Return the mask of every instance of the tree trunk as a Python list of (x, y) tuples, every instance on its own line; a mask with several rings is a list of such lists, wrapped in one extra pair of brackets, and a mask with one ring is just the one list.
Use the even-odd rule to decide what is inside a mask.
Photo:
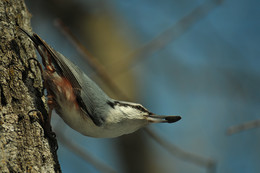
[(43, 85), (40, 70), (35, 59), (36, 55), (33, 45), (25, 35), (17, 29), (17, 25), (27, 30), (30, 28), (30, 15), (23, 1), (17, 0), (1, 0), (0, 3), (0, 64), (0, 168), (1, 172), (61, 172), (56, 153), (57, 142), (54, 137), (48, 138), (42, 127), (47, 115), (45, 99), (43, 92)]

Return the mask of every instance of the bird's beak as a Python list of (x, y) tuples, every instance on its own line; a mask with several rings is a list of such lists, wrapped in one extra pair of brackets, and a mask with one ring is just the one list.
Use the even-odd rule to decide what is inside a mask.
[(148, 120), (154, 123), (161, 123), (159, 122), (168, 123), (173, 123), (179, 121), (181, 118), (181, 116), (174, 115), (170, 116), (162, 115), (157, 115), (152, 113), (152, 115), (151, 113), (148, 117)]

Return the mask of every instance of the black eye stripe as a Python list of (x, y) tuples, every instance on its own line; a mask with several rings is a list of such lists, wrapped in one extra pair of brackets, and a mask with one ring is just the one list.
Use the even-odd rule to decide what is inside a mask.
[(115, 107), (115, 103), (110, 101), (106, 101), (108, 102), (106, 103), (114, 109)]
[(107, 104), (113, 108), (114, 109), (116, 105), (127, 107), (131, 107), (138, 110), (142, 112), (146, 112), (150, 114), (150, 112), (143, 107), (139, 105), (133, 105), (125, 103), (122, 103), (118, 101), (110, 102), (112, 101), (107, 101)]

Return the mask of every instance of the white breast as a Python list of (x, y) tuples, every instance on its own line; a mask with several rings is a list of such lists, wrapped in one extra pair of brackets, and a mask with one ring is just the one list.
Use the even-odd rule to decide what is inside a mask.
[[(93, 122), (90, 117), (79, 112), (75, 107), (76, 106), (66, 105), (61, 111), (60, 109), (58, 113), (65, 122), (67, 124), (72, 128), (77, 131), (86, 136), (94, 137), (99, 138), (110, 138), (117, 137), (122, 135), (131, 133), (148, 124), (148, 122), (144, 119), (131, 119), (127, 116), (120, 114), (113, 109), (107, 112), (108, 121), (101, 126), (96, 126)], [(121, 116), (125, 116), (125, 118), (118, 118)], [(114, 120), (116, 119), (120, 120), (121, 121)]]

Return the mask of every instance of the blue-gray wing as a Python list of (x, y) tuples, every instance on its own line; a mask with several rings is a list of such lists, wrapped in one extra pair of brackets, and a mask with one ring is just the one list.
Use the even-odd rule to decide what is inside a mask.
[(57, 58), (59, 62), (58, 63), (62, 70), (65, 78), (69, 79), (69, 81), (71, 81), (72, 86), (78, 102), (83, 112), (85, 112), (93, 121), (97, 126), (101, 126), (103, 123), (106, 117), (105, 110), (107, 102), (110, 99), (98, 85), (93, 81), (83, 72), (75, 65), (69, 60), (59, 53), (57, 53)]
[(86, 115), (90, 117), (97, 126), (101, 126), (106, 118), (104, 114), (100, 110), (106, 108), (106, 103), (110, 98), (98, 87), (94, 81), (93, 81), (85, 74), (75, 65), (61, 54), (53, 49), (43, 40), (36, 34), (31, 35), (26, 31), (20, 27), (20, 30), (24, 32), (34, 43), (37, 50), (42, 57), (44, 65), (48, 64), (50, 59), (54, 66), (56, 71), (59, 75), (64, 77), (69, 80), (74, 90), (74, 94), (76, 95), (76, 98), (81, 109)]

